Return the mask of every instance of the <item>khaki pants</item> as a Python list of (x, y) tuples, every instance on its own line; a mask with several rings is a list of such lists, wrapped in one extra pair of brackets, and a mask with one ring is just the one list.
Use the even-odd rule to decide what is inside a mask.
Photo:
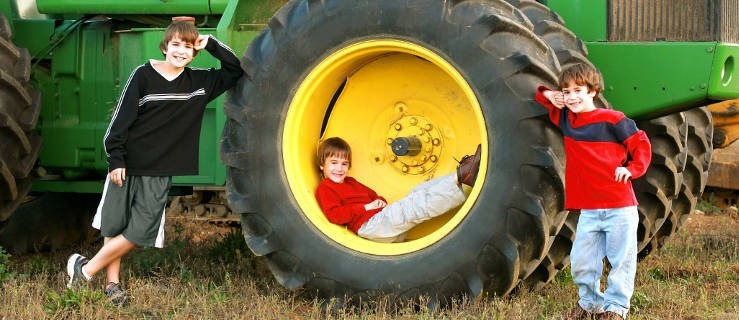
[(455, 183), (455, 174), (449, 174), (444, 176), (427, 181), (417, 186), (405, 197), (387, 206), (362, 225), (358, 231), (358, 236), (371, 240), (381, 242), (396, 242), (404, 240), (406, 232), (420, 223), (442, 214), (461, 205), (465, 201), (466, 197), (460, 186)]

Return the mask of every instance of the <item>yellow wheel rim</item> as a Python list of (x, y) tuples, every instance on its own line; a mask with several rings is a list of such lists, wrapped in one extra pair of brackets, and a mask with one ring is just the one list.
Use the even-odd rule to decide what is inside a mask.
[[(373, 255), (396, 255), (414, 252), (438, 242), (455, 229), (469, 212), (478, 197), (486, 175), (487, 161), (487, 132), (483, 115), (474, 92), (459, 72), (441, 56), (419, 45), (399, 40), (370, 40), (347, 46), (330, 55), (313, 68), (297, 88), (286, 116), (282, 146), (285, 173), (294, 198), (304, 215), (295, 219), (305, 218), (323, 234), (346, 248)], [(482, 160), (475, 187), (466, 190), (469, 194), (467, 201), (457, 209), (425, 222), (409, 231), (405, 241), (400, 243), (380, 243), (362, 239), (344, 227), (328, 222), (315, 199), (314, 192), (321, 178), (316, 157), (316, 150), (320, 139), (339, 135), (352, 145), (353, 161), (349, 174), (392, 202), (406, 195), (413, 187), (426, 180), (453, 172), (457, 164), (455, 160), (473, 152), (478, 144), (483, 144)], [(393, 143), (408, 137), (414, 142), (413, 152), (400, 156), (393, 152)]]

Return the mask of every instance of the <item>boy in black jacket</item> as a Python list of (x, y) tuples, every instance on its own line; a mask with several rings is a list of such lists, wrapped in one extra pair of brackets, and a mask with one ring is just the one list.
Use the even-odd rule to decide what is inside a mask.
[[(243, 73), (238, 60), (231, 49), (211, 36), (200, 34), (192, 22), (179, 20), (172, 23), (165, 32), (160, 48), (165, 57), (164, 61), (151, 60), (132, 71), (121, 95), (104, 139), (109, 169), (102, 197), (93, 224), (105, 238), (104, 246), (91, 260), (75, 252), (67, 261), (67, 272), (70, 277), (68, 288), (85, 283), (101, 270), (106, 268), (107, 284), (105, 291), (113, 303), (119, 306), (125, 304), (129, 297), (119, 284), (121, 257), (137, 246), (144, 247), (163, 247), (164, 213), (172, 175), (196, 175), (198, 171), (198, 149), (201, 123), (206, 104), (233, 86)], [(222, 69), (201, 69), (186, 67), (202, 48), (221, 61)]]

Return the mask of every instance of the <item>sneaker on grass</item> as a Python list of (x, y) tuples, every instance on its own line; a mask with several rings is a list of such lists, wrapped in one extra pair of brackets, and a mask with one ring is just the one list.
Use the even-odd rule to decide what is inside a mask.
[(117, 307), (121, 307), (125, 305), (130, 301), (130, 297), (126, 291), (118, 283), (110, 282), (106, 287), (105, 292), (108, 297), (109, 301)]
[(70, 256), (67, 262), (67, 266), (66, 271), (70, 278), (67, 287), (71, 289), (75, 288), (79, 288), (85, 284), (89, 281), (84, 275), (82, 271), (82, 267), (89, 261), (86, 257), (76, 253)]

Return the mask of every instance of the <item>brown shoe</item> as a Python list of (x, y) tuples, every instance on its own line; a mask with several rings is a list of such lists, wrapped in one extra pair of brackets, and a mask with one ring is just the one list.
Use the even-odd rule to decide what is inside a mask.
[(577, 303), (574, 307), (562, 314), (562, 318), (566, 320), (586, 320), (595, 319), (594, 314), (584, 309)]
[(623, 320), (624, 318), (620, 315), (614, 312), (610, 311), (606, 311), (606, 312), (599, 314), (598, 319), (609, 320)]
[(467, 155), (462, 158), (457, 168), (457, 178), (458, 182), (471, 186), (473, 185), (478, 173), (481, 155), (481, 145), (478, 145), (475, 154), (471, 156)]

